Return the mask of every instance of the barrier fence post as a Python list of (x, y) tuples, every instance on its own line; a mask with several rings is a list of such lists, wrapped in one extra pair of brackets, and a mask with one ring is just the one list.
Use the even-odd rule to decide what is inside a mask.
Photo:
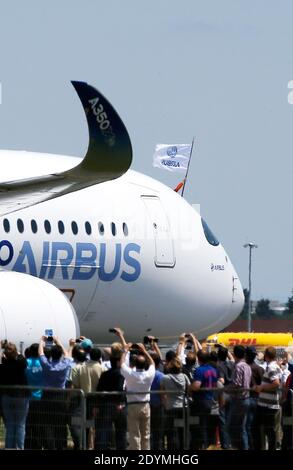
[(293, 393), (291, 390), (291, 451), (293, 448)]
[(87, 447), (86, 442), (86, 398), (84, 392), (81, 390), (80, 389), (81, 395), (81, 427), (80, 425), (81, 434), (80, 439), (81, 437), (80, 443), (81, 441), (82, 450), (86, 450)]
[(184, 434), (183, 436), (184, 448), (185, 450), (189, 450), (190, 441), (189, 422), (189, 417), (190, 413), (189, 406), (189, 401), (188, 396), (186, 391), (185, 394), (184, 400), (183, 417), (183, 430)]

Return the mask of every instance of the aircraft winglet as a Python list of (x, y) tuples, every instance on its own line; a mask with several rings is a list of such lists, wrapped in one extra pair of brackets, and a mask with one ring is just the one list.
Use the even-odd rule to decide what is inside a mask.
[(86, 115), (89, 132), (89, 143), (87, 152), (85, 158), (79, 166), (78, 170), (84, 170), (97, 171), (104, 181), (116, 178), (125, 173), (131, 165), (132, 157), (132, 148), (130, 139), (126, 128), (118, 114), (110, 103), (101, 93), (91, 86), (83, 82), (71, 81), (81, 101)]
[(129, 169), (132, 159), (132, 147), (128, 133), (122, 121), (115, 110), (106, 98), (96, 89), (84, 82), (73, 81), (72, 83), (82, 103), (86, 116), (89, 132), (89, 143), (87, 152), (83, 160), (76, 167), (63, 172), (42, 176), (0, 183), (0, 215), (7, 214), (90, 186), (115, 179), (121, 176)]

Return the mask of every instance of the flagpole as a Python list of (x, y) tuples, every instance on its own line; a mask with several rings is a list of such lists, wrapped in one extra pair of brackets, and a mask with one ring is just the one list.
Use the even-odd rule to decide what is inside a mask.
[(191, 158), (194, 144), (194, 138), (193, 136), (192, 143), (190, 153), (190, 157), (189, 159), (187, 168), (186, 173), (184, 180), (184, 184), (182, 190), (181, 197), (183, 197), (185, 186), (188, 174)]

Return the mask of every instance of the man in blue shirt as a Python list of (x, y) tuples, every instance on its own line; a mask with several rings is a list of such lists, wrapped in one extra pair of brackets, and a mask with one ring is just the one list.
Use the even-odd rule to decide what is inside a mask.
[[(192, 446), (193, 447), (205, 449), (211, 444), (215, 444), (215, 430), (219, 416), (211, 415), (212, 408), (215, 402), (215, 393), (213, 389), (217, 388), (218, 374), (217, 370), (210, 364), (210, 354), (201, 350), (196, 354), (200, 365), (194, 372), (193, 377), (193, 381), (190, 386), (190, 390), (192, 391), (193, 402), (191, 406), (191, 415), (199, 417), (199, 426), (191, 426)], [(209, 390), (201, 390), (202, 389), (211, 389)]]
[[(45, 438), (45, 447), (51, 450), (54, 449), (60, 450), (66, 448), (67, 444), (67, 430), (66, 395), (60, 392), (46, 390), (44, 393), (42, 401), (46, 413), (44, 430)], [(71, 352), (67, 352), (57, 337), (53, 337), (54, 344), (51, 349), (51, 357), (49, 360), (44, 353), (44, 348), (46, 337), (42, 336), (38, 350), (43, 371), (43, 386), (46, 387), (64, 389), (72, 361)]]

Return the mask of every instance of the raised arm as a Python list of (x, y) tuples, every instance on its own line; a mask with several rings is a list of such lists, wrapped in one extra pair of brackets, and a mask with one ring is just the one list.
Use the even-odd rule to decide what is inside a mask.
[(179, 341), (176, 350), (176, 355), (179, 357), (181, 357), (184, 353), (186, 342), (186, 338), (185, 333), (182, 333), (179, 338)]
[(121, 342), (124, 349), (128, 348), (127, 347), (127, 344), (125, 339), (123, 330), (121, 328), (117, 327), (115, 327), (116, 334), (119, 338)]
[(155, 366), (154, 360), (152, 358), (148, 352), (145, 347), (142, 343), (137, 343), (141, 351), (145, 356), (148, 361), (149, 365), (151, 365)]
[(194, 352), (196, 353), (200, 350), (202, 350), (202, 346), (200, 342), (198, 340), (193, 333), (190, 333), (190, 338), (193, 344)]
[(55, 344), (61, 347), (63, 355), (65, 356), (63, 357), (70, 357), (68, 351), (66, 350), (61, 342), (58, 337), (54, 336), (53, 335), (53, 340)]
[(46, 339), (45, 335), (44, 337), (43, 335), (40, 339), (39, 345), (38, 348), (38, 352), (39, 356), (43, 356), (44, 354), (44, 346)]
[(149, 336), (151, 350), (158, 354), (158, 355), (162, 361), (162, 354), (157, 341), (155, 341), (156, 338), (152, 336)]

